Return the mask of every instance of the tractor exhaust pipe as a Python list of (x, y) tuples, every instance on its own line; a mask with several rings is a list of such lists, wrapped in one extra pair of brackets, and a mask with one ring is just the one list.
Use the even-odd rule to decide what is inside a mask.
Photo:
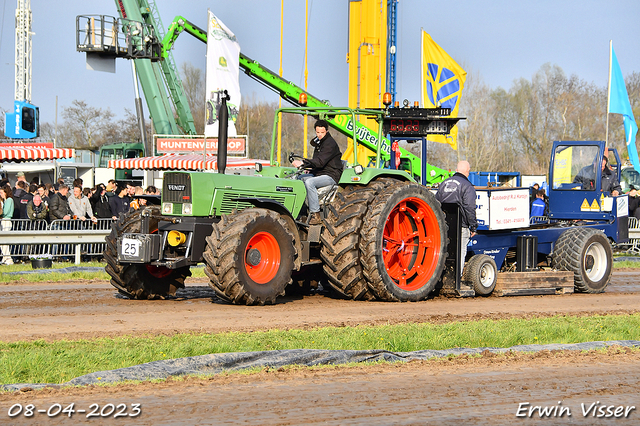
[(218, 115), (219, 119), (218, 149), (217, 160), (217, 164), (218, 172), (224, 174), (225, 172), (227, 161), (227, 146), (228, 124), (228, 113), (227, 102), (230, 98), (227, 91), (225, 90), (222, 96), (219, 113)]

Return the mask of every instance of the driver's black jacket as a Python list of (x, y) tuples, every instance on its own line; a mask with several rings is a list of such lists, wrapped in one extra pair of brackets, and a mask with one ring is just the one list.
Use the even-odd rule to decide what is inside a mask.
[(312, 159), (303, 159), (303, 168), (308, 169), (310, 173), (316, 176), (329, 175), (337, 185), (339, 181), (343, 170), (343, 164), (341, 158), (342, 154), (336, 142), (332, 137), (328, 131), (324, 138), (320, 140), (314, 138), (310, 143), (314, 148)]

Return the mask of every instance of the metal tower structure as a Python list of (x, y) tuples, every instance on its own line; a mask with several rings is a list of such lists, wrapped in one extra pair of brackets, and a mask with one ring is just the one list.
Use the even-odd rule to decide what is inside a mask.
[(17, 0), (15, 28), (15, 81), (14, 106), (12, 112), (5, 113), (5, 136), (14, 139), (31, 139), (39, 136), (39, 108), (31, 104), (32, 70), (32, 44), (31, 37), (33, 33), (31, 29), (32, 19), (30, 4), (30, 0)]
[(395, 105), (396, 95), (396, 65), (397, 43), (397, 16), (398, 0), (388, 0), (387, 11), (387, 72), (386, 91), (392, 94), (392, 101)]
[(31, 89), (32, 85), (31, 81), (32, 71), (32, 17), (30, 5), (30, 0), (17, 0), (15, 31), (15, 89), (14, 100), (21, 101), (31, 102)]

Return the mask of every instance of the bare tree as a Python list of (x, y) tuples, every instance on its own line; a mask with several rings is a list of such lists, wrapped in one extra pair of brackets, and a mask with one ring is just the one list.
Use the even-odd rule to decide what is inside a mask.
[(98, 108), (88, 106), (85, 101), (74, 100), (71, 107), (67, 107), (63, 108), (62, 116), (65, 120), (66, 134), (64, 139), (60, 139), (60, 146), (64, 146), (88, 149), (94, 149), (105, 143), (105, 136), (113, 115), (109, 108), (105, 110)]
[[(125, 107), (125, 117), (114, 123), (110, 121), (110, 122), (106, 124), (104, 134), (104, 143), (133, 142), (141, 142), (142, 137), (138, 123), (138, 119), (136, 113)], [(151, 124), (150, 120), (145, 120), (146, 134), (147, 138), (150, 137), (151, 131)]]
[(204, 74), (202, 70), (194, 66), (190, 62), (185, 62), (181, 65), (183, 89), (188, 101), (189, 107), (192, 113), (197, 134), (204, 134), (205, 107), (205, 85)]
[(508, 160), (513, 158), (512, 147), (503, 143), (495, 113), (498, 108), (495, 101), (492, 97), (490, 88), (483, 82), (479, 75), (470, 73), (467, 78), (464, 97), (462, 98), (461, 113), (466, 119), (458, 124), (460, 130), (458, 134), (458, 148), (459, 154), (456, 159), (466, 159), (472, 161), (474, 170), (482, 171), (505, 170), (514, 167)]

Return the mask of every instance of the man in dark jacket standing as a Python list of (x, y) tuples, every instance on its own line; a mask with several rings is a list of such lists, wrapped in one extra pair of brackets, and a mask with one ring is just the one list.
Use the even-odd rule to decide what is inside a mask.
[(73, 214), (70, 207), (68, 200), (68, 193), (69, 187), (65, 184), (60, 184), (59, 187), (58, 192), (50, 197), (49, 211), (49, 215), (51, 220), (70, 220)]
[(336, 142), (328, 132), (328, 123), (324, 120), (319, 120), (314, 124), (316, 136), (310, 143), (314, 148), (312, 159), (296, 160), (292, 163), (294, 167), (300, 167), (308, 171), (308, 174), (302, 175), (301, 178), (305, 184), (307, 191), (307, 203), (309, 208), (310, 224), (314, 225), (321, 223), (319, 202), (317, 189), (322, 187), (334, 185), (339, 182), (343, 169), (343, 164), (341, 158), (342, 154)]
[[(49, 215), (50, 221), (58, 221), (51, 224), (51, 229), (71, 229), (72, 223), (70, 220), (73, 214), (68, 201), (68, 196), (69, 188), (65, 183), (59, 185), (58, 192), (50, 196), (49, 207)], [(60, 248), (61, 254), (68, 255), (71, 253), (71, 246), (66, 244), (61, 245), (55, 244), (53, 247), (53, 254), (57, 255)], [(63, 220), (65, 222), (59, 222), (59, 220)]]
[(99, 218), (112, 218), (113, 216), (109, 202), (109, 197), (108, 197), (106, 188), (104, 184), (97, 184), (95, 192), (91, 196), (90, 201), (92, 202), (92, 206), (95, 216)]
[(127, 195), (128, 190), (126, 185), (120, 183), (117, 185), (116, 194), (118, 194), (109, 198), (109, 203), (111, 210), (113, 220), (117, 220), (121, 212), (125, 214), (129, 211), (129, 207), (130, 199)]
[(20, 219), (30, 219), (27, 213), (27, 206), (33, 199), (34, 194), (37, 192), (37, 185), (31, 184), (28, 188), (28, 192), (23, 193), (19, 200), (19, 206), (15, 206), (20, 209)]
[(460, 205), (462, 227), (461, 234), (461, 271), (463, 270), (467, 251), (467, 247), (471, 237), (473, 237), (477, 228), (476, 211), (476, 192), (474, 187), (468, 179), (470, 171), (470, 164), (466, 161), (460, 161), (457, 166), (455, 174), (441, 183), (436, 194), (436, 199), (443, 204), (447, 203)]
[[(14, 206), (15, 206), (14, 210), (13, 219), (22, 219), (21, 214), (22, 213), (21, 208), (21, 199), (24, 195), (28, 194), (27, 187), (28, 189), (26, 182), (23, 180), (18, 180), (15, 185), (15, 189), (13, 193)], [(26, 210), (26, 203), (24, 209)]]

